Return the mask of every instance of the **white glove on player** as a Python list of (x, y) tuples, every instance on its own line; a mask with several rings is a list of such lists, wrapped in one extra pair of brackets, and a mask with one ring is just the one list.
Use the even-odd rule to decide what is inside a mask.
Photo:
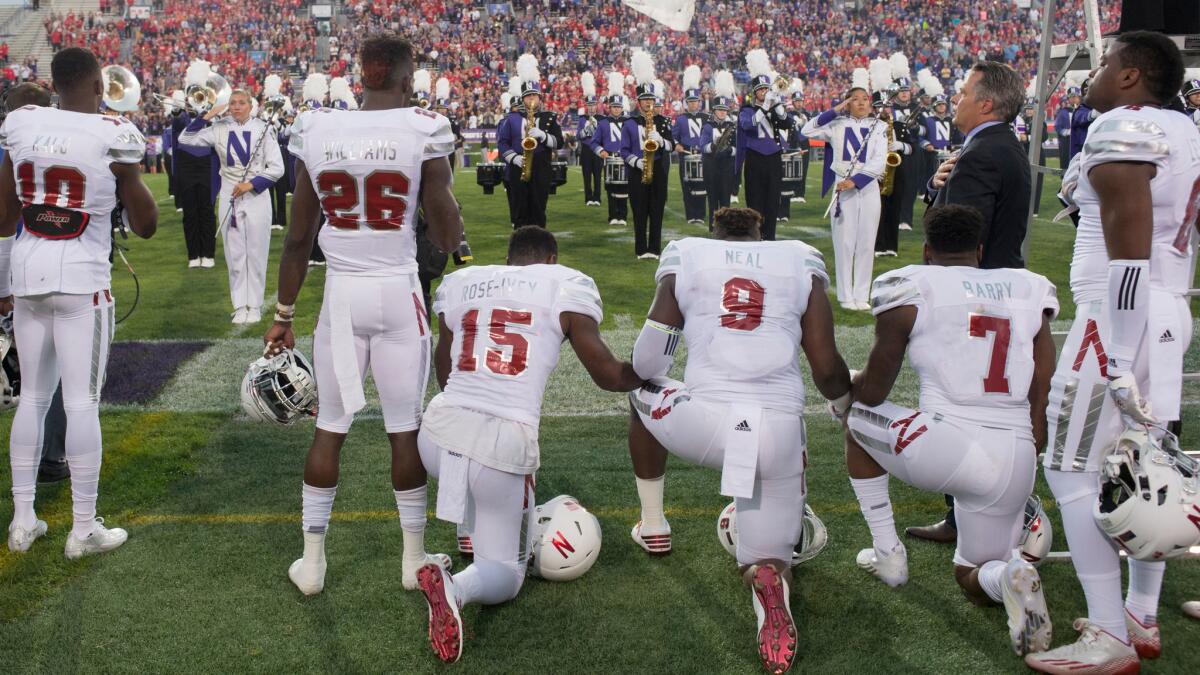
[(524, 155), (518, 155), (512, 159), (513, 165), (519, 168), (523, 168), (525, 163)]
[(547, 137), (547, 133), (539, 128), (533, 126), (528, 132), (528, 136), (535, 139), (540, 143), (545, 141)]
[(1153, 416), (1151, 404), (1141, 395), (1136, 380), (1132, 374), (1127, 374), (1108, 380), (1108, 390), (1120, 412), (1127, 427), (1137, 426), (1154, 425), (1158, 424), (1158, 420)]

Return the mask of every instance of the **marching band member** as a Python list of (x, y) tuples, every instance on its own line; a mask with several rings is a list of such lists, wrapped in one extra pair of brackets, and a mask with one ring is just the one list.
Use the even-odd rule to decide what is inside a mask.
[[(326, 104), (329, 86), (324, 74), (317, 72), (308, 74), (302, 88), (302, 96), (303, 100), (300, 111), (315, 110), (323, 108)], [(322, 266), (326, 264), (326, 259), (318, 241), (319, 237), (314, 237), (312, 249), (309, 258), (309, 266)], [(319, 217), (318, 230), (326, 225), (326, 219), (323, 214)]]
[(252, 98), (246, 90), (234, 89), (227, 104), (217, 104), (204, 115), (193, 120), (184, 131), (179, 140), (184, 145), (215, 148), (219, 160), (221, 180), (219, 218), (221, 236), (224, 241), (235, 324), (257, 323), (262, 317), (261, 310), (264, 298), (268, 257), (270, 245), (271, 197), (266, 191), (283, 175), (283, 162), (275, 132), (262, 120), (251, 117)]
[[(807, 156), (808, 140), (799, 132), (808, 119), (802, 112), (803, 88), (800, 79), (792, 79), (789, 98), (793, 104), (787, 114), (790, 121), (790, 128), (780, 130), (780, 136), (783, 142), (783, 153), (790, 154), (799, 152)], [(805, 174), (801, 171), (801, 178), (797, 181), (791, 181), (782, 186), (777, 222), (787, 222), (790, 218), (790, 203), (799, 195), (803, 195), (803, 186)]]
[[(183, 213), (183, 228), (190, 268), (212, 268), (215, 264), (215, 246), (216, 226), (213, 205), (215, 198), (214, 186), (218, 181), (216, 159), (210, 147), (189, 146), (183, 142), (181, 136), (188, 125), (200, 117), (198, 113), (178, 108), (173, 111), (172, 132), (176, 190)], [(185, 88), (195, 85), (204, 86), (211, 72), (210, 64), (206, 61), (198, 60), (190, 62), (185, 75)]]
[[(499, 151), (499, 145), (500, 137), (509, 133), (505, 123), (513, 113), (524, 114), (524, 107), (521, 101), (520, 90), (521, 86), (519, 77), (512, 77), (509, 81), (508, 91), (502, 95), (502, 107), (504, 111), (500, 118), (497, 130), (497, 145), (498, 159), (505, 164), (509, 163)], [(510, 185), (507, 167), (502, 176), (510, 218), (510, 224), (515, 228), (516, 214), (516, 206), (514, 200), (515, 189)]]
[(431, 106), (431, 87), (432, 81), (430, 72), (426, 69), (422, 68), (417, 70), (413, 74), (413, 96), (417, 107), (427, 109)]
[[(610, 72), (607, 77), (607, 99), (608, 115), (599, 118), (589, 144), (595, 154), (604, 162), (610, 157), (620, 158), (621, 140), (625, 109), (624, 76), (619, 72)], [(606, 176), (605, 189), (607, 193), (609, 225), (626, 225), (628, 190), (628, 185), (610, 185)]]
[(751, 75), (750, 90), (750, 102), (739, 110), (736, 156), (737, 172), (745, 171), (746, 206), (759, 212), (763, 219), (761, 230), (763, 240), (774, 241), (782, 177), (781, 145), (778, 130), (789, 127), (791, 123), (783, 103), (773, 88), (769, 58), (763, 49), (755, 49), (747, 54), (746, 61)]
[[(1037, 102), (1036, 98), (1029, 97), (1022, 111), (1013, 122), (1013, 128), (1027, 155), (1030, 149), (1033, 135), (1033, 126), (1035, 121)], [(1038, 208), (1041, 202), (1044, 174), (1037, 172), (1036, 177), (1034, 211), (1034, 215), (1038, 215)], [(1045, 148), (1039, 148), (1039, 162), (1041, 166), (1045, 166)], [(1048, 135), (1048, 126), (1043, 121), (1043, 140)], [(1033, 90), (1034, 83), (1032, 83), (1027, 93)]]
[(714, 75), (713, 88), (714, 96), (712, 100), (713, 116), (706, 123), (703, 132), (704, 171), (708, 205), (708, 223), (711, 230), (714, 214), (721, 208), (728, 207), (735, 185), (734, 135), (736, 131), (736, 123), (731, 118), (729, 112), (736, 95), (733, 74), (727, 70), (721, 70)]
[(879, 179), (884, 175), (887, 140), (884, 125), (876, 118), (870, 117), (871, 106), (867, 70), (860, 68), (854, 71), (852, 85), (845, 100), (808, 122), (800, 132), (810, 138), (827, 142), (822, 192), (824, 196), (832, 186), (836, 193), (831, 207), (835, 260), (837, 295), (842, 307), (849, 310), (870, 310), (869, 295), (874, 257), (873, 250), (880, 213)]
[[(904, 120), (911, 114), (911, 86), (907, 78), (892, 80), (898, 70), (890, 60), (876, 59), (871, 62), (869, 72), (875, 97), (874, 104), (882, 123), (890, 125), (884, 129), (889, 135), (888, 152), (897, 154), (901, 159), (900, 165), (889, 169), (891, 178), (891, 191), (881, 189), (881, 207), (880, 222), (874, 246), (876, 256), (897, 256), (900, 229), (910, 224), (903, 217), (907, 185), (910, 176), (900, 170), (907, 165), (911, 168), (913, 144), (909, 142), (908, 127)], [(908, 100), (903, 104), (899, 103), (902, 96)]]
[(669, 122), (665, 117), (654, 112), (658, 97), (655, 87), (654, 64), (651, 55), (641, 50), (634, 52), (631, 61), (632, 70), (637, 81), (637, 111), (623, 122), (621, 156), (629, 167), (629, 194), (634, 218), (635, 240), (635, 253), (639, 259), (658, 259), (661, 249), (661, 234), (663, 214), (667, 196), (667, 178), (674, 141)]
[(703, 184), (688, 183), (683, 167), (684, 155), (701, 154), (703, 143), (702, 131), (709, 117), (701, 111), (702, 102), (700, 85), (701, 73), (700, 67), (693, 64), (685, 69), (682, 79), (685, 95), (686, 112), (675, 118), (672, 132), (677, 141), (676, 149), (680, 154), (680, 181), (686, 219), (689, 224), (699, 224), (704, 222), (705, 208), (705, 197)]
[(794, 90), (792, 96), (792, 110), (789, 114), (792, 118), (796, 148), (802, 153), (802, 178), (799, 184), (798, 191), (790, 200), (799, 203), (806, 203), (806, 186), (808, 170), (811, 157), (811, 145), (809, 139), (799, 132), (808, 121), (809, 114), (804, 104), (804, 94), (803, 87)]
[(462, 165), (463, 158), (464, 138), (462, 134), (460, 124), (456, 116), (451, 113), (451, 89), (449, 79), (441, 76), (435, 83), (435, 94), (434, 111), (449, 119), (451, 131), (455, 138), (455, 151), (453, 156), (452, 167), (458, 168)]
[(603, 171), (603, 160), (597, 153), (590, 142), (595, 134), (598, 123), (598, 102), (594, 75), (590, 72), (583, 72), (580, 78), (582, 92), (584, 97), (585, 113), (577, 119), (576, 135), (580, 148), (580, 163), (583, 175), (585, 206), (600, 206), (600, 189)]
[(1200, 129), (1200, 79), (1190, 79), (1185, 82), (1182, 92), (1185, 106), (1185, 112)]
[[(901, 53), (894, 53), (889, 59), (894, 96), (891, 106), (895, 136), (896, 149), (903, 157), (901, 164), (895, 169), (895, 184), (893, 194), (897, 195), (898, 211), (891, 216), (897, 220), (897, 229), (907, 231), (912, 229), (914, 203), (917, 195), (920, 172), (915, 153), (917, 139), (914, 132), (919, 122), (919, 112), (913, 100), (913, 85), (907, 58)], [(895, 247), (888, 248), (894, 252)]]
[[(294, 160), (286, 148), (287, 142), (287, 128), (291, 125), (281, 118), (277, 134), (277, 142), (280, 148), (284, 167), (284, 175), (272, 185), (270, 190), (272, 209), (272, 230), (283, 230), (287, 224), (287, 195), (291, 193), (293, 181), (292, 168)], [(261, 98), (264, 104), (275, 96), (281, 95), (282, 81), (281, 76), (274, 74), (269, 74), (264, 80), (264, 86)]]
[[(517, 71), (521, 81), (521, 100), (525, 110), (524, 114), (510, 114), (501, 125), (498, 136), (498, 148), (508, 167), (507, 172), (515, 210), (513, 226), (532, 225), (547, 227), (546, 208), (552, 176), (551, 163), (555, 150), (564, 145), (563, 134), (555, 113), (541, 110), (542, 102), (540, 79), (537, 59), (531, 54), (524, 54), (517, 60)], [(534, 146), (530, 150), (522, 147), (528, 143)], [(527, 161), (532, 164), (526, 169)]]
[(1081, 92), (1078, 86), (1069, 86), (1066, 91), (1065, 104), (1061, 104), (1056, 114), (1055, 121), (1055, 130), (1058, 140), (1058, 149), (1060, 168), (1064, 170), (1066, 169), (1072, 156), (1071, 149), (1071, 124), (1075, 111), (1081, 102)]

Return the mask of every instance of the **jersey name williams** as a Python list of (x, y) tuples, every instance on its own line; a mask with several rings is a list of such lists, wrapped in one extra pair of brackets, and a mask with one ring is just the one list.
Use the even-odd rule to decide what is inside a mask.
[(507, 298), (521, 296), (529, 296), (534, 293), (539, 282), (526, 279), (505, 277), (498, 279), (492, 279), (480, 282), (463, 287), (461, 297), (461, 302), (497, 297), (503, 297)]
[(343, 140), (332, 140), (323, 142), (323, 149), (326, 161), (353, 160), (388, 161), (396, 161), (399, 155), (400, 142), (392, 139), (358, 139), (349, 141)]

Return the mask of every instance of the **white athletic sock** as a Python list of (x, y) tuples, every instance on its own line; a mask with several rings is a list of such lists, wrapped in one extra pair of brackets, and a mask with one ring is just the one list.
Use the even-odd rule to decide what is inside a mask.
[(849, 479), (860, 505), (860, 509), (871, 531), (874, 549), (881, 554), (888, 554), (900, 543), (895, 528), (893, 512), (888, 489), (889, 478), (888, 473), (878, 477), (866, 479)]
[(1124, 608), (1144, 626), (1155, 625), (1160, 591), (1165, 570), (1165, 561), (1140, 561), (1130, 558), (1129, 563), (1129, 586)]
[(1091, 575), (1077, 574), (1085, 595), (1088, 609), (1088, 620), (1125, 643), (1129, 642), (1128, 631), (1120, 600), (1121, 590), (1121, 576), (1119, 571), (1112, 573)]
[(403, 557), (407, 560), (414, 561), (423, 560), (426, 555), (424, 544), (424, 532), (426, 524), (427, 496), (427, 486), (423, 485), (419, 487), (404, 491), (394, 491), (395, 499), (402, 529), (403, 541)]
[(325, 561), (325, 550), (324, 545), (326, 534), (325, 532), (314, 532), (304, 531), (303, 534), (304, 545), (303, 558), (306, 562), (313, 563), (321, 563)]
[(509, 601), (516, 596), (523, 583), (523, 576), (514, 566), (492, 560), (477, 560), (461, 572), (453, 576), (457, 597), (460, 607), (473, 603), (493, 605)]
[(32, 529), (37, 519), (35, 509), (36, 481), (39, 463), (39, 449), (35, 447), (22, 447), (10, 443), (10, 463), (12, 474), (12, 492), (14, 504), (13, 524), (27, 530)]
[(88, 537), (95, 530), (96, 508), (99, 478), (102, 460), (102, 441), (98, 405), (89, 403), (78, 406), (73, 402), (65, 400), (66, 426), (65, 442), (66, 458), (71, 475), (73, 523), (72, 533), (79, 539)]
[(993, 560), (985, 563), (980, 567), (977, 576), (980, 585), (989, 598), (997, 602), (1003, 602), (1002, 577), (1006, 567), (1006, 563), (998, 560)]
[(635, 477), (638, 494), (641, 507), (641, 521), (643, 529), (651, 531), (665, 529), (666, 525), (663, 503), (664, 499), (664, 492), (665, 474), (655, 479), (644, 479)]
[(302, 526), (304, 532), (324, 535), (327, 530), (337, 489), (336, 485), (328, 488), (311, 486), (304, 482), (302, 486)]

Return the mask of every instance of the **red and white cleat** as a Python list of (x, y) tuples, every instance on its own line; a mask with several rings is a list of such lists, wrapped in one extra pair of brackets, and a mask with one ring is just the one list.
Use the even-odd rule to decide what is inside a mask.
[(429, 612), (429, 637), (432, 648), (441, 660), (447, 663), (454, 663), (461, 657), (463, 641), (461, 616), (452, 578), (448, 572), (437, 564), (426, 564), (417, 573), (419, 587), (425, 595)]
[(1161, 634), (1157, 623), (1149, 625), (1144, 624), (1126, 609), (1126, 623), (1131, 643), (1136, 650), (1139, 657), (1143, 659), (1156, 659), (1160, 657), (1162, 652)]
[(750, 569), (753, 605), (757, 618), (759, 655), (767, 672), (778, 674), (789, 671), (797, 652), (796, 628), (790, 610), (790, 601), (788, 584), (772, 566), (762, 565)]
[(1083, 618), (1074, 621), (1074, 627), (1082, 633), (1076, 642), (1043, 652), (1027, 654), (1024, 659), (1027, 666), (1035, 671), (1060, 675), (1135, 675), (1140, 672), (1140, 663), (1136, 650)]
[(640, 520), (632, 529), (631, 536), (635, 542), (651, 555), (660, 556), (669, 554), (672, 547), (670, 525), (664, 518), (663, 528), (652, 530), (644, 527)]

